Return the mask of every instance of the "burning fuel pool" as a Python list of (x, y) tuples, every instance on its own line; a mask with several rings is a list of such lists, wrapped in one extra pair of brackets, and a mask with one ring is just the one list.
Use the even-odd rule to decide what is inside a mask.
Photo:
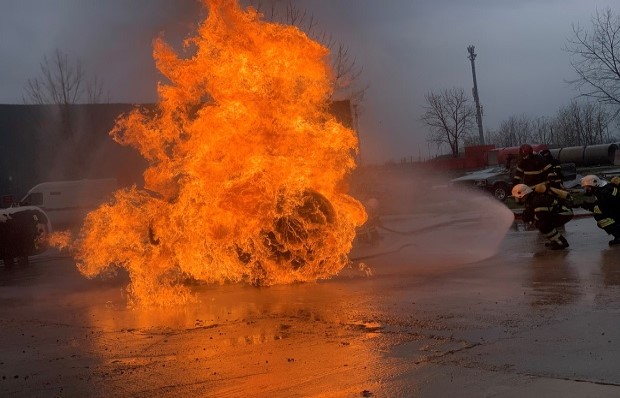
[[(250, 396), (383, 397), (492, 396), (505, 397), (544, 396), (580, 397), (584, 396), (611, 397), (620, 395), (620, 377), (616, 367), (620, 357), (620, 332), (616, 324), (620, 305), (620, 266), (617, 249), (611, 249), (591, 218), (573, 220), (566, 228), (571, 247), (567, 252), (548, 252), (536, 232), (509, 231), (495, 256), (474, 263), (430, 261), (436, 255), (416, 257), (417, 245), (409, 245), (364, 260), (372, 275), (354, 267), (345, 269), (333, 280), (312, 283), (259, 287), (239, 285), (193, 285), (201, 303), (169, 308), (128, 308), (124, 291), (127, 276), (119, 275), (114, 279), (86, 279), (79, 275), (72, 259), (48, 253), (32, 258), (31, 265), (0, 269), (0, 396), (22, 397), (77, 396), (104, 397)], [(451, 226), (464, 234), (469, 229), (465, 221)]]

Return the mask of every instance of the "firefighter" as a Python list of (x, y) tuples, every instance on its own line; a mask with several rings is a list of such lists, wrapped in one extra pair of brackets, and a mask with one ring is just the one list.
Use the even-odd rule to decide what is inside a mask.
[(505, 167), (508, 171), (510, 177), (514, 178), (514, 177), (516, 170), (518, 159), (516, 156), (512, 154), (508, 154), (506, 161)]
[(547, 160), (547, 162), (551, 164), (551, 168), (549, 173), (547, 174), (547, 178), (551, 185), (556, 188), (564, 189), (563, 182), (563, 176), (562, 169), (560, 163), (551, 153), (549, 149), (545, 149), (539, 152), (542, 157)]
[(549, 161), (539, 154), (534, 153), (531, 145), (527, 144), (522, 144), (519, 149), (519, 159), (513, 179), (513, 186), (520, 184), (525, 184), (532, 188), (539, 184), (544, 184), (551, 181), (553, 175), (551, 176), (553, 168)]
[(553, 188), (548, 184), (538, 184), (534, 190), (530, 186), (523, 184), (518, 184), (513, 187), (512, 194), (516, 201), (524, 205), (524, 211), (522, 217), (524, 222), (533, 222), (535, 226), (548, 241), (545, 245), (553, 250), (561, 250), (569, 247), (569, 243), (558, 229), (571, 220), (573, 216), (573, 212), (569, 205), (572, 200), (569, 193), (565, 191)]
[(581, 205), (581, 207), (594, 213), (594, 218), (597, 222), (597, 226), (615, 238), (608, 243), (611, 246), (620, 244), (620, 180), (616, 176), (610, 184), (594, 175), (587, 175), (581, 179), (581, 186), (586, 190), (586, 195), (594, 197), (594, 202), (588, 202), (584, 201)]

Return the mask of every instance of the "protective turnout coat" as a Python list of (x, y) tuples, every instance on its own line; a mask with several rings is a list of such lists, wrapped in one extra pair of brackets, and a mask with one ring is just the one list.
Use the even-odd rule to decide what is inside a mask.
[(620, 187), (612, 182), (601, 187), (593, 188), (594, 202), (584, 202), (581, 206), (583, 208), (593, 212), (598, 226), (606, 231), (607, 233), (615, 236), (620, 235), (620, 209)]
[(565, 224), (573, 218), (573, 210), (567, 205), (570, 200), (570, 195), (566, 191), (550, 187), (548, 184), (541, 184), (531, 193), (525, 198), (524, 205), (523, 220), (526, 222), (533, 222), (537, 229), (550, 241), (557, 241), (562, 236), (557, 228)]
[(524, 184), (533, 187), (539, 184), (548, 182), (555, 177), (553, 166), (549, 162), (549, 161), (539, 154), (533, 154), (525, 158), (520, 160), (517, 165), (513, 179), (513, 185), (520, 184)]

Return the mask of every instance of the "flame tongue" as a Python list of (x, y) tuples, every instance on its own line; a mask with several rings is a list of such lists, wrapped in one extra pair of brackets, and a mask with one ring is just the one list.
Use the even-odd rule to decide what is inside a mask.
[(327, 101), (331, 93), (330, 76), (327, 62), (328, 50), (294, 27), (263, 22), (253, 9), (242, 11), (233, 0), (207, 1), (209, 16), (200, 27), (197, 36), (186, 41), (187, 49), (194, 51), (191, 58), (181, 59), (161, 39), (155, 40), (154, 53), (158, 68), (170, 82), (158, 86), (160, 100), (156, 112), (138, 109), (120, 118), (111, 134), (118, 143), (135, 147), (151, 163), (145, 174), (145, 186), (153, 195), (134, 188), (117, 192), (113, 203), (101, 207), (87, 216), (78, 247), (78, 266), (85, 275), (93, 276), (117, 266), (126, 267), (131, 277), (130, 289), (137, 302), (162, 304), (184, 300), (189, 296), (180, 282), (188, 277), (205, 282), (243, 281), (263, 284), (286, 283), (326, 278), (339, 272), (345, 264), (357, 226), (365, 221), (366, 215), (361, 204), (342, 191), (343, 180), (355, 165), (353, 157), (358, 145), (354, 132), (338, 123), (327, 111)]

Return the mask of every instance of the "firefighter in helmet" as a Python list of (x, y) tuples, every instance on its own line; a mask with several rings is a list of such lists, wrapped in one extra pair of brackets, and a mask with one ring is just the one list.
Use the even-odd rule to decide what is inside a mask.
[(564, 189), (563, 182), (564, 177), (561, 166), (559, 160), (554, 157), (549, 149), (544, 149), (539, 152), (542, 157), (551, 165), (551, 169), (547, 175), (547, 178), (551, 186), (556, 187), (554, 188)]
[(520, 184), (525, 184), (532, 188), (539, 184), (543, 184), (549, 182), (554, 179), (553, 168), (552, 164), (544, 157), (534, 152), (532, 146), (528, 144), (522, 144), (519, 149), (519, 158), (513, 179), (513, 186)]
[(524, 205), (524, 209), (522, 217), (524, 222), (533, 222), (535, 226), (548, 242), (544, 245), (553, 250), (561, 250), (569, 247), (569, 243), (558, 229), (572, 219), (573, 212), (569, 205), (572, 200), (568, 192), (550, 187), (548, 183), (537, 185), (534, 190), (529, 186), (525, 184), (518, 184), (513, 187), (512, 194), (516, 201)]
[(584, 201), (581, 205), (581, 207), (594, 213), (594, 217), (597, 222), (597, 226), (615, 238), (608, 242), (610, 246), (620, 244), (620, 178), (614, 177), (610, 183), (594, 175), (587, 175), (581, 179), (581, 185), (585, 190), (587, 195), (594, 197), (594, 201), (590, 202)]

